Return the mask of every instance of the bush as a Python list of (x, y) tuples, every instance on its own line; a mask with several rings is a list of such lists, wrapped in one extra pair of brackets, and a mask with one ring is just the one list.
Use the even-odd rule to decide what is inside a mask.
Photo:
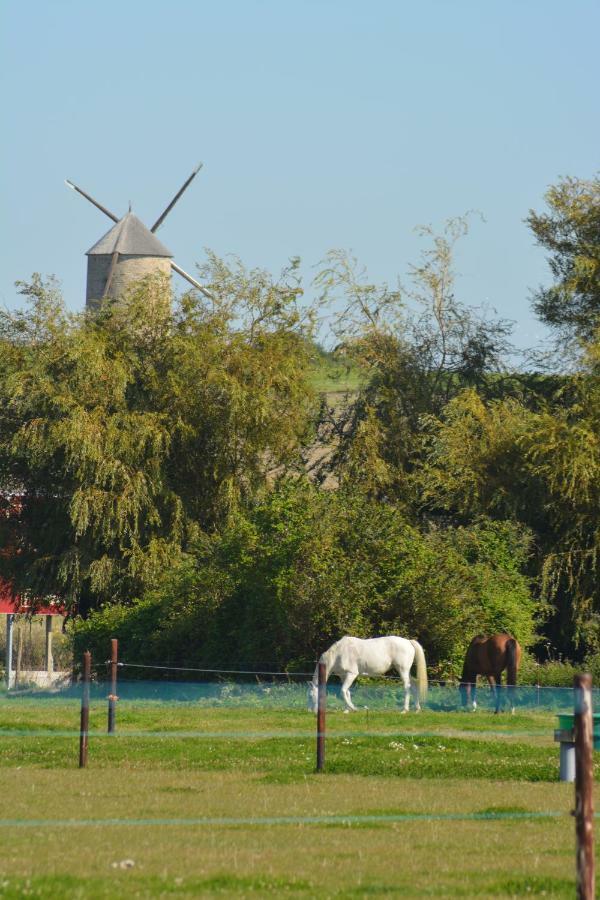
[(574, 674), (583, 671), (582, 667), (574, 664), (568, 660), (552, 660), (539, 664), (531, 654), (524, 653), (519, 673), (519, 683), (533, 685), (539, 685), (543, 687), (572, 687)]
[(459, 674), (466, 645), (474, 634), (488, 630), (508, 630), (526, 646), (533, 642), (537, 604), (531, 599), (528, 583), (522, 572), (529, 546), (524, 532), (514, 525), (483, 520), (468, 528), (439, 528), (422, 534), (392, 505), (347, 491), (325, 492), (304, 482), (284, 483), (250, 512), (232, 517), (222, 534), (204, 539), (186, 559), (164, 575), (161, 586), (128, 609), (106, 608), (76, 626), (75, 636), (77, 650), (101, 645), (100, 658), (106, 658), (109, 637), (119, 636), (122, 652), (132, 661), (196, 667), (307, 670), (325, 648), (346, 633), (367, 637), (393, 633), (419, 639), (425, 648), (432, 675)]

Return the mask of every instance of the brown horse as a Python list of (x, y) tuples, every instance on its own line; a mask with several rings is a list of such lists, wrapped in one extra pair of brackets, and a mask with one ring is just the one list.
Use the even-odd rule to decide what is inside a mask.
[(517, 673), (521, 658), (521, 648), (517, 640), (508, 634), (502, 633), (487, 637), (482, 635), (475, 636), (467, 649), (460, 684), (463, 707), (471, 700), (473, 709), (476, 709), (476, 697), (477, 675), (487, 676), (495, 699), (495, 713), (500, 712), (502, 670), (507, 670), (506, 681), (511, 710), (514, 714), (514, 687), (517, 681)]

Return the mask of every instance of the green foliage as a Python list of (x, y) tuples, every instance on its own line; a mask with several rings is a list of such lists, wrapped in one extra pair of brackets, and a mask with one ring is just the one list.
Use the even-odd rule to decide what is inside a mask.
[[(572, 642), (589, 650), (600, 647), (600, 607), (596, 576), (600, 547), (600, 529), (597, 512), (600, 504), (600, 396), (597, 376), (593, 369), (572, 377), (550, 402), (533, 411), (514, 398), (486, 403), (475, 391), (467, 391), (448, 404), (440, 421), (431, 421), (429, 454), (416, 479), (424, 503), (432, 510), (449, 510), (466, 520), (484, 514), (520, 521), (537, 536), (537, 572), (543, 597), (556, 606), (556, 633), (563, 646)], [(589, 366), (595, 366), (591, 353)]]
[(509, 323), (489, 317), (484, 311), (468, 308), (456, 298), (453, 258), (457, 242), (468, 233), (468, 216), (450, 220), (438, 236), (429, 227), (420, 230), (429, 243), (417, 265), (410, 267), (411, 287), (370, 284), (355, 259), (340, 251), (329, 253), (315, 282), (327, 300), (333, 299), (341, 308), (335, 326), (341, 349), (364, 372), (366, 380), (355, 403), (349, 409), (334, 462), (351, 484), (359, 477), (366, 491), (411, 503), (410, 489), (406, 478), (421, 455), (421, 420), (424, 415), (439, 414), (448, 401), (468, 385), (474, 386), (485, 395), (496, 389), (491, 374), (500, 371), (510, 329)]
[(35, 276), (31, 284), (20, 287), (30, 306), (18, 314), (0, 313), (0, 484), (23, 497), (18, 517), (12, 517), (9, 539), (21, 552), (3, 560), (3, 575), (12, 577), (18, 590), (59, 594), (70, 608), (85, 610), (101, 602), (126, 601), (157, 581), (158, 575), (178, 558), (191, 539), (222, 524), (236, 507), (266, 487), (270, 469), (294, 463), (310, 422), (312, 395), (307, 379), (306, 327), (297, 302), (300, 292), (293, 265), (277, 284), (263, 272), (250, 272), (212, 257), (203, 277), (211, 284), (212, 302), (192, 292), (175, 301), (165, 281), (154, 277), (135, 284), (123, 301), (105, 303), (97, 315), (69, 315), (56, 289)]
[(528, 537), (511, 523), (478, 522), (470, 528), (418, 530), (395, 507), (365, 497), (361, 492), (324, 492), (302, 481), (284, 483), (249, 513), (233, 516), (221, 534), (199, 544), (189, 556), (166, 573), (160, 586), (118, 617), (112, 609), (97, 612), (76, 628), (77, 649), (105, 647), (109, 637), (119, 636), (129, 656), (139, 661), (217, 667), (292, 668), (306, 669), (330, 643), (347, 633), (365, 637), (393, 633), (417, 638), (424, 644), (431, 665), (446, 674), (459, 671), (465, 647), (473, 634), (483, 630), (509, 630), (526, 646), (533, 642), (537, 608), (522, 570), (528, 554)]
[(547, 288), (540, 288), (534, 296), (534, 309), (543, 322), (558, 330), (564, 336), (591, 339), (600, 322), (600, 178), (589, 179), (564, 178), (557, 185), (550, 188), (546, 196), (549, 211), (541, 214), (531, 211), (527, 221), (540, 245), (550, 253), (548, 261), (556, 283)]
[(518, 679), (519, 683), (525, 685), (538, 685), (545, 688), (561, 687), (567, 689), (572, 689), (574, 676), (582, 671), (582, 666), (574, 664), (568, 660), (548, 660), (542, 664), (538, 663), (532, 655), (525, 653), (523, 656)]

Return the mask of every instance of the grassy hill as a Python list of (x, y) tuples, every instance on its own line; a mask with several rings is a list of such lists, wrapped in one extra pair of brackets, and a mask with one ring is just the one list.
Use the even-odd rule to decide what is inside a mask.
[(346, 357), (324, 349), (315, 344), (311, 351), (312, 361), (311, 383), (314, 389), (320, 393), (340, 392), (353, 393), (359, 389), (364, 379), (364, 375), (358, 366)]

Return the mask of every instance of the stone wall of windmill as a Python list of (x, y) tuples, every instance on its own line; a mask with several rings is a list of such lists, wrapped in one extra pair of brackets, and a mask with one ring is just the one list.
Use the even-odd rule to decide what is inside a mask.
[[(109, 296), (114, 299), (120, 298), (131, 285), (145, 277), (162, 273), (169, 279), (171, 272), (171, 263), (169, 258), (161, 257), (154, 257), (132, 254), (120, 255), (114, 269), (109, 292)], [(102, 300), (112, 261), (112, 254), (98, 254), (89, 257), (87, 276), (86, 307), (93, 309), (98, 307)]]
[(96, 308), (105, 296), (117, 300), (136, 282), (146, 277), (163, 274), (170, 279), (172, 254), (146, 226), (130, 211), (121, 219), (87, 252), (88, 264), (86, 302), (87, 308)]

